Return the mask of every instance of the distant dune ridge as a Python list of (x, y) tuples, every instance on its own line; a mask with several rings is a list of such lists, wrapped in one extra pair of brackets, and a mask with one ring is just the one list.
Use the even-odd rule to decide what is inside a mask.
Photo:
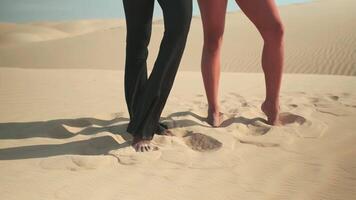
[[(325, 200), (352, 199), (356, 196), (356, 123), (356, 80), (355, 51), (356, 41), (355, 14), (356, 2), (352, 0), (320, 0), (305, 4), (283, 6), (281, 11), (286, 27), (286, 67), (281, 96), (281, 119), (284, 126), (274, 127), (267, 125), (260, 106), (264, 98), (264, 77), (261, 72), (260, 59), (262, 41), (251, 23), (240, 12), (228, 14), (223, 52), (220, 100), (225, 119), (220, 128), (211, 128), (206, 122), (207, 105), (200, 70), (202, 39), (201, 21), (197, 16), (193, 20), (187, 48), (174, 86), (161, 119), (177, 137), (154, 136), (153, 143), (159, 150), (144, 154), (135, 152), (131, 146), (132, 136), (126, 132), (128, 117), (124, 94), (125, 22), (117, 20), (87, 20), (67, 22), (42, 22), (21, 24), (1, 23), (0, 29), (0, 199), (58, 199), (62, 200), (71, 199), (123, 199), (138, 200), (179, 199), (233, 200), (240, 199), (321, 199)], [(155, 21), (153, 29), (148, 65), (152, 67), (163, 31), (162, 21)]]
[[(117, 69), (122, 70), (125, 56), (125, 22), (118, 20), (85, 20), (70, 22), (54, 22), (26, 24), (0, 24), (0, 66), (7, 67), (37, 68)], [(310, 3), (290, 5), (282, 7), (281, 12), (286, 28), (286, 60), (285, 73), (303, 73), (349, 75), (356, 75), (355, 48), (356, 44), (355, 33), (355, 16), (353, 12), (356, 7), (350, 0), (346, 0), (345, 3), (332, 2), (324, 0), (322, 4), (316, 0)], [(222, 62), (222, 70), (226, 72), (261, 72), (260, 59), (262, 41), (254, 27), (241, 12), (228, 14), (226, 25)], [(202, 43), (202, 32), (201, 21), (199, 17), (194, 17), (185, 55), (182, 61), (181, 71), (199, 71)], [(152, 67), (156, 56), (163, 31), (163, 21), (159, 20), (154, 25), (150, 49), (149, 66)], [(31, 58), (40, 56), (44, 58), (37, 60)], [(82, 52), (79, 56), (72, 56), (77, 52)], [(98, 48), (102, 53), (98, 55)], [(302, 8), (303, 14), (299, 13)]]
[(123, 26), (124, 22), (123, 20), (80, 20), (82, 21), (56, 22), (42, 22), (23, 24), (0, 23), (0, 46), (4, 46), (25, 44), (29, 43), (63, 39), (65, 38), (77, 36), (89, 33), (112, 28)]

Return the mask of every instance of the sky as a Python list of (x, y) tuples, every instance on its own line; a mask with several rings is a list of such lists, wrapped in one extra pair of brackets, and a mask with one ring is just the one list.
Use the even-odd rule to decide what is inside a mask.
[[(0, 0), (0, 22), (20, 22), (47, 21), (62, 21), (82, 19), (103, 19), (124, 18), (124, 12), (122, 2), (122, 0)], [(309, 1), (307, 0), (276, 0), (279, 5), (283, 5), (293, 3), (299, 3)], [(230, 11), (238, 10), (238, 8), (233, 0), (229, 0), (228, 9)], [(155, 17), (161, 17), (161, 11), (157, 1), (155, 4)], [(199, 15), (199, 11), (196, 0), (194, 0), (194, 15)]]

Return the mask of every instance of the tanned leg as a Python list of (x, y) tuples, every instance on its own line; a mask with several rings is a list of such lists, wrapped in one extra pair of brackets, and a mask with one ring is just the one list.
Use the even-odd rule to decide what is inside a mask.
[(198, 0), (199, 5), (201, 13), (202, 20), (204, 33), (204, 42), (201, 65), (201, 69), (206, 93), (209, 107), (208, 110), (208, 123), (214, 127), (220, 126), (223, 120), (223, 116), (220, 111), (219, 100), (219, 92), (220, 70), (220, 58), (225, 22), (226, 9), (227, 5), (227, 0)]
[(266, 114), (270, 125), (279, 125), (279, 97), (283, 70), (284, 54), (284, 30), (275, 0), (235, 0), (241, 9), (254, 24), (260, 33), (264, 41), (264, 44), (262, 56), (262, 67), (265, 75), (266, 91), (266, 97), (261, 107), (262, 111)]

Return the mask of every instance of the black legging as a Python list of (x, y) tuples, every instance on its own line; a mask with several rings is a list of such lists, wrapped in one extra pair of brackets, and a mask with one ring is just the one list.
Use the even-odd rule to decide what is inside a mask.
[(158, 126), (160, 117), (173, 84), (184, 50), (192, 16), (192, 0), (158, 0), (163, 12), (165, 30), (164, 35), (156, 62), (149, 78), (147, 78), (147, 67), (148, 45), (150, 40), (152, 25), (152, 19), (154, 7), (154, 0), (123, 0), (126, 18), (127, 32), (126, 45), (125, 82), (125, 93), (127, 105), (130, 116), (130, 122), (127, 130), (137, 139), (151, 140)]

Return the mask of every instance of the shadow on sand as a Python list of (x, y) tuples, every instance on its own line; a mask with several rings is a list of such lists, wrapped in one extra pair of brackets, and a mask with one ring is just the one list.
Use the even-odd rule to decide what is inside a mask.
[[(6, 148), (0, 148), (0, 160), (10, 160), (36, 158), (64, 155), (107, 155), (109, 151), (127, 147), (131, 145), (132, 137), (126, 130), (129, 119), (122, 117), (118, 117), (110, 120), (104, 120), (92, 118), (62, 119), (46, 121), (30, 122), (22, 122), (0, 123), (0, 140), (8, 140), (35, 138), (69, 139), (77, 135), (95, 135), (102, 132), (107, 132), (115, 135), (119, 135), (124, 139), (124, 143), (119, 143), (116, 139), (109, 135), (93, 137), (89, 139), (72, 141), (66, 143), (56, 144), (47, 144), (23, 146)], [(205, 122), (206, 118), (189, 111), (174, 113), (161, 119), (171, 128), (196, 126), (209, 127)], [(262, 118), (249, 119), (241, 117), (227, 119), (221, 126), (226, 127), (234, 123), (241, 123), (247, 125), (259, 120), (265, 122)], [(173, 120), (174, 117), (182, 117), (185, 116), (191, 116), (197, 120), (181, 119), (183, 120)], [(66, 140), (58, 140), (62, 142)]]

